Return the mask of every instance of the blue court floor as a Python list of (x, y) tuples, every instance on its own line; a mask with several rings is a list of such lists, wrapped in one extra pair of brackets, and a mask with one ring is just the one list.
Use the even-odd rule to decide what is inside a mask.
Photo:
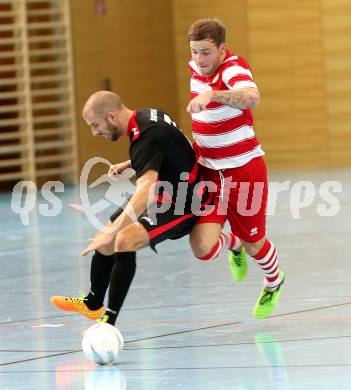
[[(271, 173), (270, 180), (280, 183), (287, 182), (290, 189), (279, 193), (274, 213), (268, 218), (268, 235), (279, 250), (280, 264), (286, 273), (286, 281), (278, 308), (271, 318), (259, 321), (252, 318), (251, 311), (262, 287), (262, 274), (250, 259), (248, 279), (240, 285), (232, 280), (225, 255), (213, 262), (200, 262), (193, 257), (187, 239), (165, 242), (158, 247), (158, 256), (149, 249), (140, 251), (136, 276), (117, 324), (125, 339), (125, 348), (121, 355), (119, 364), (114, 366), (97, 366), (86, 359), (81, 349), (82, 333), (93, 323), (80, 315), (61, 312), (50, 305), (50, 295), (75, 295), (88, 289), (90, 259), (78, 255), (96, 231), (83, 214), (68, 205), (80, 203), (80, 189), (67, 187), (59, 194), (63, 209), (55, 216), (40, 215), (50, 211), (50, 202), (38, 196), (34, 208), (27, 217), (23, 213), (24, 226), (11, 193), (0, 195), (1, 224), (0, 281), (0, 390), (7, 390), (81, 390), (125, 390), (204, 389), (225, 390), (351, 389), (351, 258), (348, 244), (351, 239), (351, 174), (346, 171), (302, 173)], [(325, 180), (342, 183), (342, 192), (325, 192)], [(104, 197), (106, 188), (98, 186), (89, 192), (93, 203)], [(113, 209), (112, 205), (96, 215), (102, 224)], [(335, 216), (319, 216), (321, 212), (332, 214), (337, 211)]]

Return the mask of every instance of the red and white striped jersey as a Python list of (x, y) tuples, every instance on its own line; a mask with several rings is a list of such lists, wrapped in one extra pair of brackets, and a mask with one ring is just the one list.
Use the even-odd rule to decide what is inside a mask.
[[(206, 167), (217, 170), (242, 166), (254, 158), (264, 154), (253, 130), (253, 118), (250, 110), (234, 108), (217, 102), (211, 102), (201, 113), (192, 113), (192, 128), (195, 148), (199, 156), (198, 162)], [(190, 71), (192, 75), (190, 85), (192, 99), (201, 93), (210, 90), (226, 90), (247, 87), (258, 88), (253, 80), (249, 65), (244, 59), (227, 52), (226, 57), (214, 75), (208, 77), (201, 74), (194, 61), (189, 62)]]

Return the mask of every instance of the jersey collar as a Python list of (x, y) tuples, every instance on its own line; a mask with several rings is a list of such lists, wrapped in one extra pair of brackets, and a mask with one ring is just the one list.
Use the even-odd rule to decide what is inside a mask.
[(135, 120), (135, 116), (136, 118), (137, 111), (135, 110), (132, 115), (129, 121), (128, 125), (128, 129), (127, 133), (128, 137), (130, 137), (132, 129), (136, 127), (137, 125), (136, 121)]

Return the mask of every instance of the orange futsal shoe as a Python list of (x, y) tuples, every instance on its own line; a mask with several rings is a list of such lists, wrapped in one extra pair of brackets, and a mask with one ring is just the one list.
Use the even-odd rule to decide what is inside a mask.
[(52, 296), (50, 299), (52, 305), (64, 311), (72, 312), (76, 312), (81, 314), (92, 320), (96, 320), (102, 317), (105, 311), (104, 306), (96, 310), (90, 310), (87, 306), (85, 302), (86, 300), (83, 294), (79, 297), (56, 296)]

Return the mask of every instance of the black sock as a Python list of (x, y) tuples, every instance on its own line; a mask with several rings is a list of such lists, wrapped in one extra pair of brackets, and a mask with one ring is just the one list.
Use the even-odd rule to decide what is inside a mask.
[(92, 258), (90, 272), (91, 291), (89, 293), (85, 298), (87, 299), (86, 306), (91, 310), (96, 310), (100, 308), (103, 304), (104, 298), (109, 284), (111, 272), (115, 261), (115, 255), (107, 256), (103, 255), (96, 251)]
[[(110, 309), (112, 314), (115, 313), (111, 319), (112, 323), (109, 321), (113, 326), (114, 324), (128, 292), (130, 286), (134, 277), (136, 269), (136, 252), (120, 252), (115, 254), (115, 261), (111, 273), (108, 297), (108, 303), (107, 307)], [(110, 313), (106, 313), (106, 314), (110, 315)]]
[(117, 313), (113, 311), (112, 311), (108, 308), (107, 308), (104, 314), (108, 316), (108, 318), (106, 322), (107, 323), (111, 325), (115, 325), (115, 324), (117, 317)]

